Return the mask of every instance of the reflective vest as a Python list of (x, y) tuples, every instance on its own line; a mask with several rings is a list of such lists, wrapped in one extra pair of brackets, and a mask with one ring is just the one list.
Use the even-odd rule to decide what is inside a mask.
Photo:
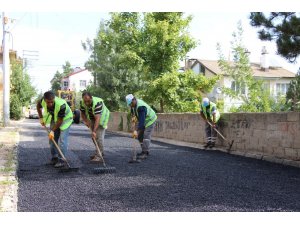
[(154, 110), (146, 103), (142, 100), (141, 99), (137, 99), (137, 104), (135, 108), (134, 107), (134, 112), (138, 120), (139, 120), (138, 116), (138, 112), (137, 111), (139, 107), (145, 106), (147, 110), (147, 112), (145, 120), (145, 124), (144, 124), (146, 128), (153, 124), (156, 121), (157, 117), (157, 116)]
[[(103, 99), (96, 97), (92, 96), (92, 112), (94, 115), (95, 107), (98, 102), (102, 102), (102, 112), (99, 123), (104, 129), (107, 129), (108, 119), (109, 121), (110, 112), (106, 106), (105, 105)], [(88, 107), (83, 103), (85, 102), (81, 101), (81, 105), (85, 110), (86, 117), (90, 120), (91, 120), (89, 116), (88, 109)]]
[[(65, 100), (57, 97), (55, 97), (54, 102), (55, 105), (54, 110), (54, 122), (56, 123), (58, 119), (58, 117), (57, 116), (60, 110), (60, 108), (64, 103), (66, 106), (65, 117), (63, 118), (63, 122), (60, 127), (60, 130), (64, 130), (66, 129), (72, 124), (73, 120), (73, 114), (69, 106)], [(43, 99), (41, 103), (41, 104), (43, 108), (43, 119), (45, 124), (49, 125), (51, 121), (52, 117), (52, 115), (48, 112), (47, 105), (44, 99)]]
[[(210, 110), (209, 108), (210, 114), (210, 118), (213, 122), (212, 108), (215, 107), (216, 111), (216, 121), (217, 123), (220, 118), (220, 114), (219, 111), (218, 111), (215, 103), (211, 102), (210, 103)], [(201, 108), (204, 115), (207, 120), (207, 116), (206, 107), (203, 107), (201, 103)]]

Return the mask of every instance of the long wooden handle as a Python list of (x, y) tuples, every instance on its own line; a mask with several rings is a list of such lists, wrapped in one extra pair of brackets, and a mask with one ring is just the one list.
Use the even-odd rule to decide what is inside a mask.
[(208, 121), (205, 121), (220, 135), (225, 141), (229, 142), (228, 141), (215, 127), (214, 129), (213, 125)]
[[(67, 164), (69, 166), (70, 168), (70, 166), (62, 151), (54, 139), (51, 139), (51, 140), (57, 149), (62, 158)], [(47, 127), (45, 127), (45, 128), (49, 135), (49, 133), (50, 133)]]
[(103, 164), (106, 168), (106, 165), (103, 157), (97, 142), (93, 136), (92, 138), (94, 143), (96, 147), (99, 154), (103, 161)]

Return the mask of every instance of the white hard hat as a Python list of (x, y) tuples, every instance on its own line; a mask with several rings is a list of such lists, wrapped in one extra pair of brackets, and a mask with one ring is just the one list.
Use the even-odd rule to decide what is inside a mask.
[(128, 94), (126, 97), (126, 101), (128, 106), (130, 105), (134, 97), (132, 94)]
[(202, 104), (205, 108), (206, 107), (209, 105), (209, 100), (206, 96), (204, 99), (203, 97)]

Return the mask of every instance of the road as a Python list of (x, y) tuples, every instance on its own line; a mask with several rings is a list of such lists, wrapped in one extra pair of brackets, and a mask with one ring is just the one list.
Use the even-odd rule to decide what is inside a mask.
[(300, 211), (300, 169), (271, 163), (264, 161), (236, 156), (216, 151), (207, 151), (155, 142), (153, 142), (150, 157), (140, 164), (128, 164), (134, 139), (110, 133), (106, 134), (106, 156), (107, 164), (116, 167), (116, 173), (94, 175), (91, 170), (98, 165), (89, 163), (89, 156), (94, 152), (94, 147), (87, 129), (81, 125), (73, 125), (70, 132), (69, 147), (81, 162), (82, 167), (79, 172), (64, 173), (46, 164), (50, 158), (50, 154), (46, 132), (42, 129), (37, 120), (25, 120), (22, 124), (18, 154), (19, 167), (18, 172), (19, 186), (18, 201), (18, 211), (47, 211), (74, 211), (78, 212), (95, 211), (123, 211), (127, 212), (140, 211), (144, 212), (151, 211), (195, 211), (199, 212), (208, 211)]

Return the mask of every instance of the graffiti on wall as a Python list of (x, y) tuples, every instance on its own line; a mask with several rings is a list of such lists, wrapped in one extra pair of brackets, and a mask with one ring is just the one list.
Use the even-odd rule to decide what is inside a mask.
[(156, 123), (154, 130), (154, 131), (158, 133), (167, 130), (178, 130), (182, 131), (188, 129), (190, 125), (190, 122), (185, 121), (181, 120), (175, 121), (159, 121), (159, 119)]
[(296, 135), (297, 131), (297, 127), (298, 128), (296, 123), (284, 122), (278, 124), (279, 130), (285, 133), (287, 133), (291, 135)]
[(250, 129), (251, 125), (251, 121), (247, 120), (234, 120), (230, 123), (230, 127), (232, 130), (232, 134), (236, 137), (241, 137), (243, 136), (245, 131), (243, 130), (246, 129)]

